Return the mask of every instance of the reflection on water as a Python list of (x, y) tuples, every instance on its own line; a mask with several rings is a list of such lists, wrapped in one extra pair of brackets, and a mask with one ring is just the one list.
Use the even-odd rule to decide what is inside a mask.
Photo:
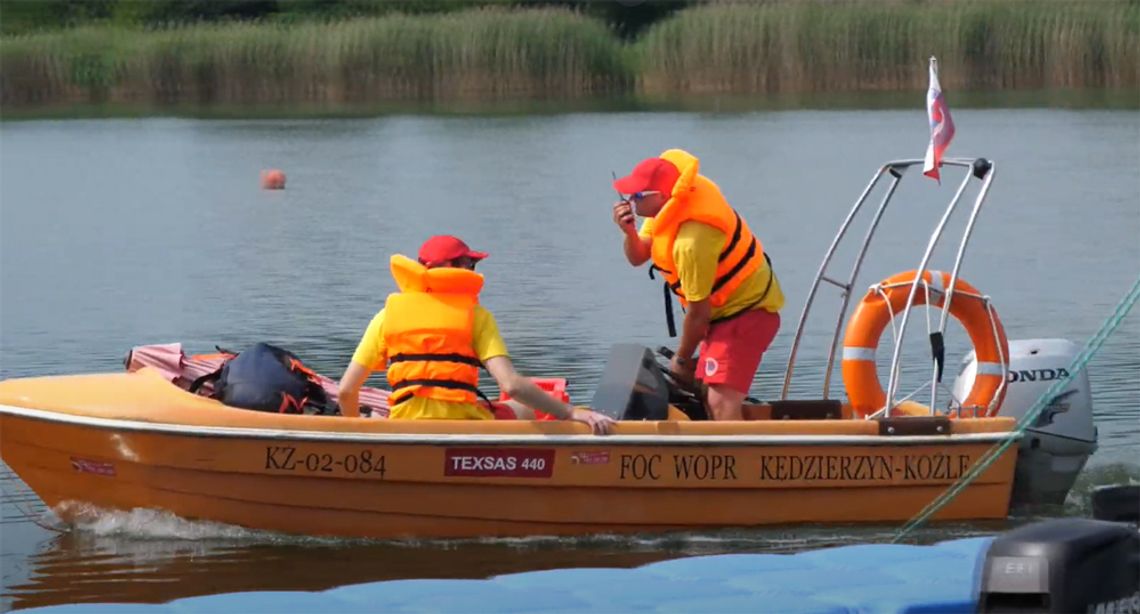
[[(94, 601), (159, 602), (193, 595), (256, 590), (321, 590), (344, 584), (412, 578), (483, 578), (526, 571), (579, 567), (632, 567), (675, 557), (738, 552), (786, 552), (859, 542), (888, 540), (891, 528), (830, 527), (826, 529), (710, 532), (661, 536), (594, 536), (587, 538), (528, 538), (452, 541), (372, 542), (288, 537), (188, 521), (145, 512), (131, 514), (108, 512), (92, 523), (55, 536), (41, 552), (30, 557), (35, 576), (27, 583), (9, 588), (15, 607)], [(1010, 526), (1009, 522), (939, 527), (921, 536), (925, 541), (985, 534)]]
[(477, 578), (529, 570), (587, 566), (630, 567), (670, 557), (668, 549), (630, 550), (605, 546), (587, 549), (471, 544), (448, 546), (413, 544), (390, 545), (314, 540), (307, 541), (269, 536), (248, 536), (228, 539), (204, 538), (190, 541), (92, 533), (81, 530), (56, 536), (45, 551), (32, 557), (36, 575), (29, 584), (11, 588), (15, 606), (26, 607), (56, 603), (96, 601), (157, 602), (194, 595), (255, 590), (321, 590), (341, 585), (389, 579), (422, 578)]
[[(166, 513), (147, 510), (112, 512), (89, 509), (73, 526), (54, 526), (58, 532), (29, 557), (29, 580), (5, 588), (5, 601), (14, 608), (85, 602), (164, 602), (184, 597), (227, 592), (283, 590), (317, 591), (347, 584), (414, 578), (484, 578), (527, 571), (581, 567), (628, 568), (677, 557), (738, 553), (786, 553), (858, 543), (887, 543), (898, 527), (855, 525), (789, 527), (633, 536), (542, 537), (486, 539), (377, 541), (288, 536), (214, 523), (183, 520)], [(1140, 483), (1140, 468), (1121, 464), (1095, 468), (1082, 476), (1065, 505), (1023, 510), (1006, 521), (930, 524), (915, 532), (907, 541), (920, 544), (997, 533), (1040, 518), (1088, 514), (1088, 494), (1099, 484)], [(40, 522), (53, 522), (46, 514)]]
[[(610, 215), (610, 174), (671, 146), (690, 148), (761, 237), (789, 298), (784, 323), (753, 387), (753, 395), (771, 400), (780, 388), (793, 327), (813, 274), (842, 217), (879, 163), (922, 154), (928, 135), (922, 104), (905, 110), (575, 114), (507, 117), (395, 117), (344, 120), (258, 121), (144, 120), (4, 123), (0, 157), (0, 377), (121, 369), (121, 357), (132, 345), (180, 341), (192, 352), (266, 341), (290, 348), (323, 373), (339, 376), (366, 323), (394, 287), (384, 267), (389, 253), (413, 251), (428, 234), (456, 233), (493, 255), (479, 268), (488, 277), (481, 301), (495, 313), (514, 360), (526, 374), (567, 377), (573, 401), (587, 402), (612, 342), (665, 344), (660, 286), (624, 264)], [(0, 464), (0, 556), (4, 585), (0, 608), (85, 600), (164, 600), (221, 590), (308, 589), (399, 577), (478, 577), (534, 569), (577, 566), (632, 566), (669, 557), (725, 552), (784, 551), (890, 538), (893, 527), (794, 528), (637, 538), (395, 544), (298, 540), (142, 515), (112, 515), (60, 535), (30, 521), (45, 514), (37, 498)], [(992, 297), (1011, 338), (1062, 337), (1082, 343), (1095, 332), (1140, 269), (1140, 116), (1134, 112), (959, 108), (953, 155), (984, 155), (996, 161), (997, 177), (964, 263), (963, 278)], [(1031, 511), (1033, 515), (1085, 514), (1091, 485), (1140, 480), (1140, 317), (1132, 315), (1089, 366), (1101, 446), (1066, 507)], [(861, 288), (893, 273), (913, 268), (957, 178), (942, 185), (913, 177), (903, 183), (856, 285)], [(791, 396), (818, 396), (839, 297), (821, 291), (801, 349)], [(912, 344), (904, 346), (904, 386), (928, 374), (929, 349), (918, 319)], [(1001, 530), (999, 525), (935, 526), (918, 535), (927, 541)], [(257, 190), (258, 172), (269, 165), (289, 172), (289, 189), (272, 193)], [(950, 365), (966, 351), (966, 337), (953, 327), (946, 341)], [(935, 265), (945, 268), (956, 244), (948, 238), (935, 253)], [(965, 214), (950, 220), (960, 230)]]

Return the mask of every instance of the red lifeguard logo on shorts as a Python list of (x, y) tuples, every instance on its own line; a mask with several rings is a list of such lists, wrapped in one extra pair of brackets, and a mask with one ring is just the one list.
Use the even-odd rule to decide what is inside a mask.
[(705, 363), (705, 376), (709, 377), (713, 375), (717, 372), (719, 366), (717, 360), (713, 358), (706, 358)]

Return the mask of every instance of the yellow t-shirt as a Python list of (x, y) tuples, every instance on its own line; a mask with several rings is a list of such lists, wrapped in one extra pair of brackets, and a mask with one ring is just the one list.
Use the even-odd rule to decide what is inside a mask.
[[(710, 296), (715, 282), (719, 255), (727, 244), (728, 236), (716, 228), (702, 222), (690, 221), (680, 225), (673, 247), (673, 257), (684, 296), (691, 302), (703, 300)], [(728, 298), (724, 305), (712, 308), (711, 317), (715, 319), (732, 315), (750, 307), (761, 308), (774, 313), (783, 307), (785, 299), (777, 277), (771, 277), (771, 270), (765, 260), (759, 268), (746, 278)], [(651, 237), (653, 219), (647, 217), (639, 232), (642, 237)], [(772, 285), (768, 289), (770, 277)], [(769, 293), (763, 295), (767, 287)], [(756, 304), (764, 296), (763, 302)]]
[[(415, 396), (391, 408), (389, 417), (393, 419), (493, 419), (493, 415), (485, 409), (475, 404), (447, 401)], [(372, 319), (352, 357), (352, 362), (372, 371), (387, 369), (387, 349), (384, 342), (383, 323), (385, 311), (381, 309)], [(481, 305), (475, 305), (473, 338), (475, 355), (483, 362), (498, 356), (509, 356), (492, 313)]]

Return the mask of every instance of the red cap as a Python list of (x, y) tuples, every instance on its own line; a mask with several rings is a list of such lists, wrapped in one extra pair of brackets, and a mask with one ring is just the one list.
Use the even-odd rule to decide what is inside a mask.
[(674, 186), (680, 175), (679, 169), (672, 163), (661, 158), (649, 158), (639, 163), (628, 176), (616, 180), (613, 184), (614, 189), (621, 194), (634, 194), (638, 192), (653, 190), (663, 193), (667, 196), (671, 195)]
[(436, 265), (463, 257), (479, 260), (486, 258), (489, 254), (471, 250), (468, 245), (457, 237), (445, 235), (431, 237), (422, 244), (418, 255), (419, 261), (426, 266)]

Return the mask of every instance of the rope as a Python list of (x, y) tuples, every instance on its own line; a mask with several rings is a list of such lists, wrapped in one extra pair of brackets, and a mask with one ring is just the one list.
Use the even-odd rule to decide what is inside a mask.
[(1007, 449), (1019, 441), (1026, 428), (1034, 423), (1039, 415), (1087, 364), (1117, 327), (1140, 297), (1140, 276), (1097, 332), (1092, 336), (1068, 367), (1068, 376), (1056, 380), (1021, 418), (1008, 438), (990, 448), (972, 467), (944, 492), (926, 506), (899, 529), (892, 539), (892, 543), (897, 543), (920, 526), (952, 500), (1002, 456)]

